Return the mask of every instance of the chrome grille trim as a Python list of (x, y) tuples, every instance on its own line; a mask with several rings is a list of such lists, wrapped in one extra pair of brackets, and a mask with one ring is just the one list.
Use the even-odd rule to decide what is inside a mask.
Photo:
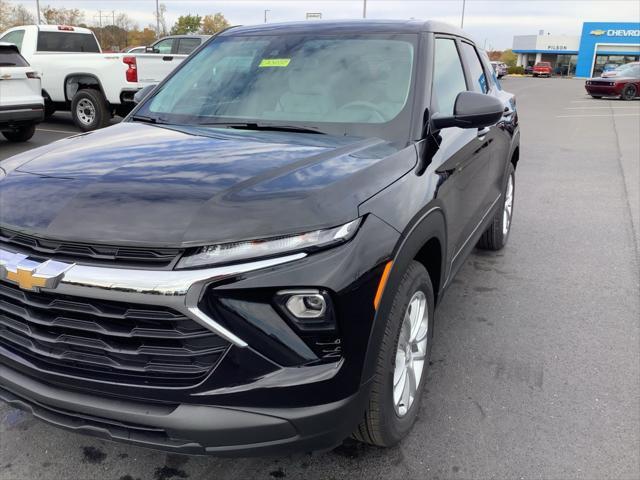
[[(117, 268), (70, 264), (54, 288), (42, 287), (40, 291), (78, 297), (84, 297), (94, 299), (148, 305), (157, 305), (174, 309), (209, 329), (238, 347), (248, 347), (247, 343), (211, 318), (198, 308), (198, 302), (207, 284), (232, 276), (284, 264), (304, 258), (307, 255), (303, 252), (280, 257), (225, 266), (192, 270), (169, 271)], [(0, 247), (0, 272), (6, 272), (7, 260), (16, 253)], [(8, 281), (5, 277), (0, 280)]]

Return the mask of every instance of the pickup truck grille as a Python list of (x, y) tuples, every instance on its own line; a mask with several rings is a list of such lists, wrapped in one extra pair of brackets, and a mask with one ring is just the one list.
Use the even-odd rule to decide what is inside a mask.
[(0, 227), (0, 242), (9, 245), (25, 250), (26, 254), (64, 260), (70, 258), (76, 261), (86, 259), (97, 263), (104, 262), (115, 263), (121, 265), (157, 267), (165, 267), (171, 265), (183, 251), (175, 248), (151, 248), (114, 246), (67, 242), (45, 239), (24, 234)]
[(185, 387), (197, 384), (214, 368), (229, 346), (228, 342), (198, 323), (176, 311), (164, 307), (148, 306), (26, 291), (6, 282), (0, 282), (0, 353), (4, 349), (40, 370), (94, 380), (131, 385)]

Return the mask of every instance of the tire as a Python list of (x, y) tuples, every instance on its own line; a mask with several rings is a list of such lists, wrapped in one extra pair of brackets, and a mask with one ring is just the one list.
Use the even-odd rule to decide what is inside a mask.
[(4, 137), (11, 142), (23, 142), (27, 141), (32, 138), (35, 132), (35, 124), (23, 126), (15, 130), (7, 131), (2, 132)]
[(512, 163), (509, 162), (507, 181), (503, 191), (503, 200), (501, 204), (502, 208), (497, 211), (490, 225), (480, 238), (477, 245), (480, 249), (497, 251), (502, 249), (506, 245), (511, 228), (513, 212), (515, 188), (515, 171)]
[(532, 77), (536, 77), (539, 75), (535, 73), (531, 74), (534, 76)]
[[(430, 278), (424, 266), (416, 261), (412, 261), (405, 273), (395, 294), (389, 315), (386, 319), (386, 328), (379, 353), (368, 404), (362, 421), (352, 435), (356, 440), (381, 447), (389, 447), (395, 445), (409, 433), (415, 422), (419, 411), (423, 389), (426, 379), (433, 336), (434, 314), (434, 296)], [(397, 391), (401, 391), (404, 384), (408, 389), (412, 383), (416, 388), (413, 399), (403, 403), (403, 397), (399, 395), (398, 402), (394, 401), (394, 385), (397, 381)], [(423, 359), (416, 359), (417, 363), (409, 361), (414, 357), (405, 354), (409, 350), (414, 353), (414, 347)], [(406, 327), (411, 324), (409, 312), (416, 313), (416, 330)], [(406, 340), (408, 331), (414, 339), (410, 349), (397, 347), (407, 344)], [(412, 365), (413, 369), (407, 369), (406, 364)], [(426, 312), (426, 318), (418, 312)], [(422, 365), (418, 372), (420, 361)]]
[(108, 125), (112, 117), (110, 109), (103, 95), (100, 91), (92, 89), (80, 89), (73, 98), (71, 108), (71, 114), (74, 122), (82, 131), (90, 131), (104, 127)]
[(602, 95), (591, 95), (592, 98), (597, 99), (601, 99), (602, 97)]
[(636, 97), (637, 93), (637, 89), (635, 85), (631, 84), (627, 84), (624, 88), (621, 95), (621, 99), (626, 100), (632, 100)]
[(45, 119), (47, 119), (51, 118), (56, 111), (55, 105), (50, 101), (46, 100), (45, 99), (44, 108), (44, 115)]

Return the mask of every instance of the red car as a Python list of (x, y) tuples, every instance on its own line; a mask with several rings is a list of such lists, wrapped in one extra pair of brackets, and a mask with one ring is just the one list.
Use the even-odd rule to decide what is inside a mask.
[(631, 100), (640, 95), (640, 63), (630, 68), (625, 70), (624, 75), (608, 78), (595, 77), (586, 81), (585, 88), (589, 94), (594, 98), (601, 98), (604, 96), (616, 96), (626, 100)]
[(545, 76), (550, 77), (552, 74), (552, 67), (550, 63), (551, 62), (539, 62), (534, 65), (533, 70), (532, 72), (534, 77), (541, 76)]

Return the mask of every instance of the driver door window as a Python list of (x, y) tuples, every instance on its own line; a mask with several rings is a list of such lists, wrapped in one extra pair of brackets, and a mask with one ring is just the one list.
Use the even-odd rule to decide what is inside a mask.
[(438, 112), (443, 115), (453, 115), (455, 101), (458, 94), (463, 91), (467, 90), (466, 82), (463, 68), (459, 54), (457, 49), (455, 40), (448, 38), (436, 38), (435, 43), (434, 72), (432, 98), (438, 106)]
[(153, 47), (156, 52), (160, 54), (171, 54), (172, 52), (172, 48), (174, 41), (174, 39), (166, 39), (158, 42)]

